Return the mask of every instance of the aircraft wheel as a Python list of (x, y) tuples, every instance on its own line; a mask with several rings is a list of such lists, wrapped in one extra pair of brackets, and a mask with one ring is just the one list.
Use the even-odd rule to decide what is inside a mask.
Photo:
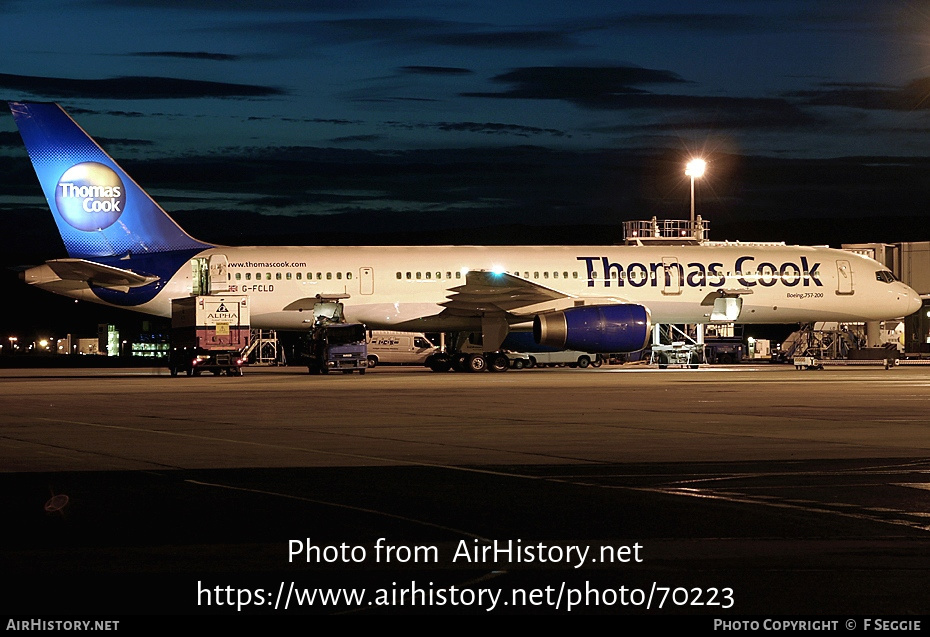
[(488, 363), (488, 367), (491, 372), (504, 372), (510, 369), (510, 361), (505, 354), (491, 354), (486, 361)]
[(483, 355), (475, 354), (468, 356), (465, 362), (467, 371), (472, 372), (481, 372), (486, 370), (488, 365)]
[(436, 372), (448, 372), (452, 367), (452, 360), (447, 354), (439, 354), (430, 357), (425, 364), (433, 371)]

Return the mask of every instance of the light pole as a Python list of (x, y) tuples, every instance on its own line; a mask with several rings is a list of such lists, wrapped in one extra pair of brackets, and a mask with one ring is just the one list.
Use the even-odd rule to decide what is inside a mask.
[(691, 194), (690, 205), (690, 217), (692, 234), (694, 233), (695, 213), (695, 179), (703, 176), (706, 168), (706, 164), (705, 160), (698, 158), (693, 158), (687, 164), (685, 174), (690, 177)]

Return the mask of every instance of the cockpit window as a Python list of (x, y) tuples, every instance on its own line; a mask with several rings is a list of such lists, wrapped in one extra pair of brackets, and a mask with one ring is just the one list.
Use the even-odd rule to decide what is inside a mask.
[(886, 271), (876, 271), (876, 280), (884, 282), (891, 283), (897, 280), (894, 274), (890, 271), (884, 270)]

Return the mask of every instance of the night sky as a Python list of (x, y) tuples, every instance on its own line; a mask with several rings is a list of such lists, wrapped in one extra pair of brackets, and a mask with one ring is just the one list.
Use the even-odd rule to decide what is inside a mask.
[[(930, 4), (909, 0), (839, 2), (808, 0), (517, 2), (290, 1), (122, 0), (46, 3), (0, 0), (0, 98), (60, 102), (191, 234), (208, 241), (239, 244), (608, 243), (619, 240), (622, 220), (688, 217), (688, 188), (683, 165), (692, 153), (708, 158), (708, 175), (698, 186), (698, 213), (711, 220), (711, 238), (826, 243), (930, 240)], [(35, 264), (63, 252), (11, 116), (0, 113), (0, 212), (9, 220), (4, 266)], [(2, 290), (19, 286), (8, 270)], [(12, 300), (34, 305), (25, 291)], [(0, 329), (15, 324), (8, 312)]]

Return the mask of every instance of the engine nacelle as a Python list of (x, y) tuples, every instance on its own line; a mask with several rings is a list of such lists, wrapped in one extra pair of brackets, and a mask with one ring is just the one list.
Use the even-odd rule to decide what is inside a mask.
[(637, 304), (620, 304), (616, 305), (596, 305), (575, 307), (560, 311), (536, 315), (533, 320), (533, 335), (537, 344), (565, 349), (594, 353), (617, 353), (637, 351), (647, 346), (651, 330), (651, 317), (648, 308)]

